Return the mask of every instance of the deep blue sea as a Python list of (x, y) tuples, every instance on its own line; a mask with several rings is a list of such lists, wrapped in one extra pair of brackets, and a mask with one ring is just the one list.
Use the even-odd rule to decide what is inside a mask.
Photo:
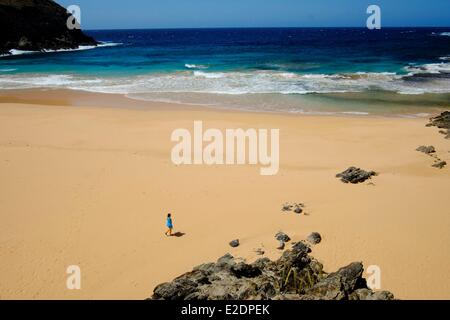
[(444, 108), (450, 105), (450, 28), (386, 28), (374, 31), (362, 28), (299, 28), (277, 29), (191, 29), (86, 31), (91, 36), (105, 43), (97, 48), (81, 48), (77, 51), (37, 53), (12, 52), (16, 55), (0, 58), (0, 89), (37, 88), (66, 88), (108, 93), (121, 93), (137, 99), (235, 107), (256, 110), (299, 112), (325, 112), (337, 110), (356, 113), (387, 112), (391, 109), (397, 112), (419, 112), (427, 106)]

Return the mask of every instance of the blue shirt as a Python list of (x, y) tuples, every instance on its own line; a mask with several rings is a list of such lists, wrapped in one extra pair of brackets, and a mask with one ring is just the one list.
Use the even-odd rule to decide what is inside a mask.
[(172, 220), (169, 216), (167, 219), (167, 223), (166, 224), (168, 228), (173, 228)]

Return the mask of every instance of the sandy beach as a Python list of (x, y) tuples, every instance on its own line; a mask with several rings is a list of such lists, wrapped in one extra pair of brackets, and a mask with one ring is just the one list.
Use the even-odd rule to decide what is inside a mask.
[[(441, 159), (450, 162), (450, 142), (435, 128), (425, 127), (429, 119), (343, 116), (307, 116), (214, 110), (198, 107), (134, 101), (121, 96), (92, 94), (69, 91), (1, 91), (0, 100), (0, 299), (144, 299), (150, 297), (155, 286), (189, 270), (196, 265), (215, 260), (228, 252), (251, 261), (257, 258), (254, 249), (263, 248), (269, 258), (280, 256), (274, 236), (281, 229), (295, 241), (305, 239), (313, 230), (321, 233), (323, 240), (312, 252), (330, 271), (354, 261), (362, 261), (365, 266), (377, 265), (381, 268), (382, 289), (392, 291), (399, 299), (450, 299), (450, 210), (450, 170), (432, 168), (432, 158), (414, 150), (421, 145), (434, 145)], [(280, 128), (280, 170), (277, 176), (260, 176), (258, 166), (176, 166), (171, 162), (170, 153), (174, 143), (170, 141), (171, 132), (178, 128), (192, 128), (194, 120), (201, 120), (208, 128)], [(380, 173), (369, 182), (348, 186), (334, 177), (350, 166), (356, 166)], [(82, 273), (82, 289), (73, 291), (66, 289), (66, 268), (70, 265), (79, 265)], [(284, 202), (304, 202), (308, 215), (285, 214), (280, 211)], [(176, 231), (182, 233), (181, 237), (165, 238), (165, 215), (172, 211)], [(227, 243), (240, 238), (241, 246), (233, 250)]]

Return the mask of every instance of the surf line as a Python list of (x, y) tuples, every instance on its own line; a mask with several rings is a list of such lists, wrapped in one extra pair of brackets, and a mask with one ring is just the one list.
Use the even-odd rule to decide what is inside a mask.
[(189, 129), (180, 128), (173, 131), (171, 137), (171, 142), (178, 142), (173, 148), (171, 154), (171, 160), (176, 165), (261, 165), (260, 174), (264, 176), (274, 176), (279, 172), (280, 158), (280, 150), (279, 141), (280, 129), (274, 129), (227, 129), (223, 131), (215, 128), (211, 128), (203, 131), (203, 121), (194, 121), (193, 126), (193, 135)]

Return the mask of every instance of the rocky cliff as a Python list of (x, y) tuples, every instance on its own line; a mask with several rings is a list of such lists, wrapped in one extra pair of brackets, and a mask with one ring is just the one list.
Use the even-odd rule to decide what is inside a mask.
[(368, 288), (366, 281), (363, 277), (363, 264), (357, 261), (330, 274), (324, 272), (322, 264), (309, 255), (311, 248), (303, 242), (295, 243), (291, 250), (286, 250), (278, 261), (272, 261), (266, 258), (262, 258), (251, 264), (240, 261), (229, 254), (221, 258), (215, 263), (210, 263), (202, 265), (168, 283), (161, 284), (155, 288), (152, 299), (161, 300), (290, 300), (393, 300), (393, 294), (386, 291), (375, 292)]
[(96, 41), (90, 37), (85, 35), (81, 30), (77, 29), (70, 30), (67, 26), (67, 21), (70, 16), (64, 8), (53, 1), (49, 0), (0, 0), (0, 53), (8, 53), (11, 49), (15, 49), (31, 51), (66, 49), (74, 49), (82, 45), (97, 45)]

